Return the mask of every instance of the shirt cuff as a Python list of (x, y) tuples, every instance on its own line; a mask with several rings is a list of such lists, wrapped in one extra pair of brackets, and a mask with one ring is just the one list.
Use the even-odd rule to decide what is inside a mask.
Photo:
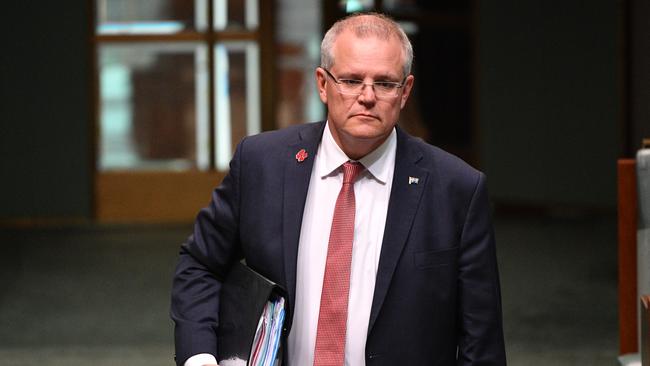
[(217, 360), (216, 359), (213, 355), (205, 353), (201, 353), (203, 354), (198, 354), (193, 356), (189, 358), (185, 361), (184, 366), (202, 366), (208, 364), (217, 364)]

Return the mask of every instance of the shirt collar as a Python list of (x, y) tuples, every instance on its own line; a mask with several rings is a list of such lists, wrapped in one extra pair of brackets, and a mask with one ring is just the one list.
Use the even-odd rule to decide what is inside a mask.
[[(389, 178), (391, 171), (394, 167), (396, 148), (396, 131), (394, 127), (387, 139), (378, 147), (370, 153), (358, 160), (374, 178), (381, 183), (385, 184)], [(337, 169), (343, 164), (351, 159), (344, 153), (335, 141), (329, 129), (329, 120), (325, 127), (318, 156), (318, 162), (316, 167), (318, 176), (322, 178), (338, 173)]]

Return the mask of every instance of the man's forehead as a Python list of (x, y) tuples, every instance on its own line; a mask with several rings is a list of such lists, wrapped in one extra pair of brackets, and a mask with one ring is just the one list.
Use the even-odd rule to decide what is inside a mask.
[(396, 34), (392, 33), (365, 31), (354, 28), (345, 28), (339, 33), (335, 39), (335, 43), (341, 39), (345, 40), (358, 41), (366, 41), (369, 39), (374, 39), (386, 42), (395, 41), (399, 44), (399, 38)]
[[(338, 35), (334, 42), (332, 51), (334, 54), (338, 50), (345, 52), (346, 51), (351, 51), (364, 48), (365, 47), (376, 47), (373, 49), (379, 51), (376, 46), (387, 46), (396, 52), (402, 53), (401, 43), (397, 37), (386, 38), (375, 35), (368, 35), (360, 37), (350, 30), (348, 30)], [(351, 43), (355, 45), (355, 47), (351, 47)], [(372, 44), (376, 42), (378, 44)]]
[[(352, 75), (384, 77), (400, 77), (402, 70), (401, 62), (403, 61), (402, 49), (398, 39), (383, 39), (380, 37), (369, 35), (362, 37), (358, 37), (353, 31), (349, 30), (340, 34), (336, 41), (332, 51), (333, 61), (333, 68), (337, 71)], [(398, 64), (394, 64), (389, 67), (387, 66), (393, 62), (378, 62), (382, 59), (397, 60), (389, 54), (394, 52), (399, 53), (400, 55)], [(390, 51), (388, 56), (381, 50), (383, 45), (371, 44), (374, 42), (378, 42), (390, 47), (394, 51)], [(369, 50), (367, 58), (360, 59), (357, 52), (364, 49)], [(357, 54), (351, 58), (347, 57), (341, 57), (344, 55)], [(364, 55), (363, 50), (361, 54)]]

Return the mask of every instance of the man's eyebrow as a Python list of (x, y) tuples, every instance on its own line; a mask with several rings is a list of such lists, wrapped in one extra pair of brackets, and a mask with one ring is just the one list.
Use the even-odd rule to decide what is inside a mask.
[(367, 76), (357, 72), (343, 72), (338, 75), (338, 79), (346, 79), (363, 80), (367, 77), (371, 77), (375, 81), (384, 81), (397, 82), (401, 82), (400, 78), (396, 76), (388, 74), (380, 74), (373, 76)]
[(363, 80), (364, 76), (359, 73), (355, 72), (341, 72), (338, 76), (338, 78), (349, 79), (354, 79)]
[(397, 81), (397, 82), (401, 81), (398, 76), (394, 75), (384, 74), (380, 74), (375, 77), (374, 80), (379, 81)]

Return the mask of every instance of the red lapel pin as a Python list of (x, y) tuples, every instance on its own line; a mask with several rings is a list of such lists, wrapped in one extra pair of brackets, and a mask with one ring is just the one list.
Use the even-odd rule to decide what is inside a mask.
[(308, 157), (308, 153), (304, 150), (306, 149), (301, 149), (296, 153), (295, 157), (298, 162), (302, 162)]

